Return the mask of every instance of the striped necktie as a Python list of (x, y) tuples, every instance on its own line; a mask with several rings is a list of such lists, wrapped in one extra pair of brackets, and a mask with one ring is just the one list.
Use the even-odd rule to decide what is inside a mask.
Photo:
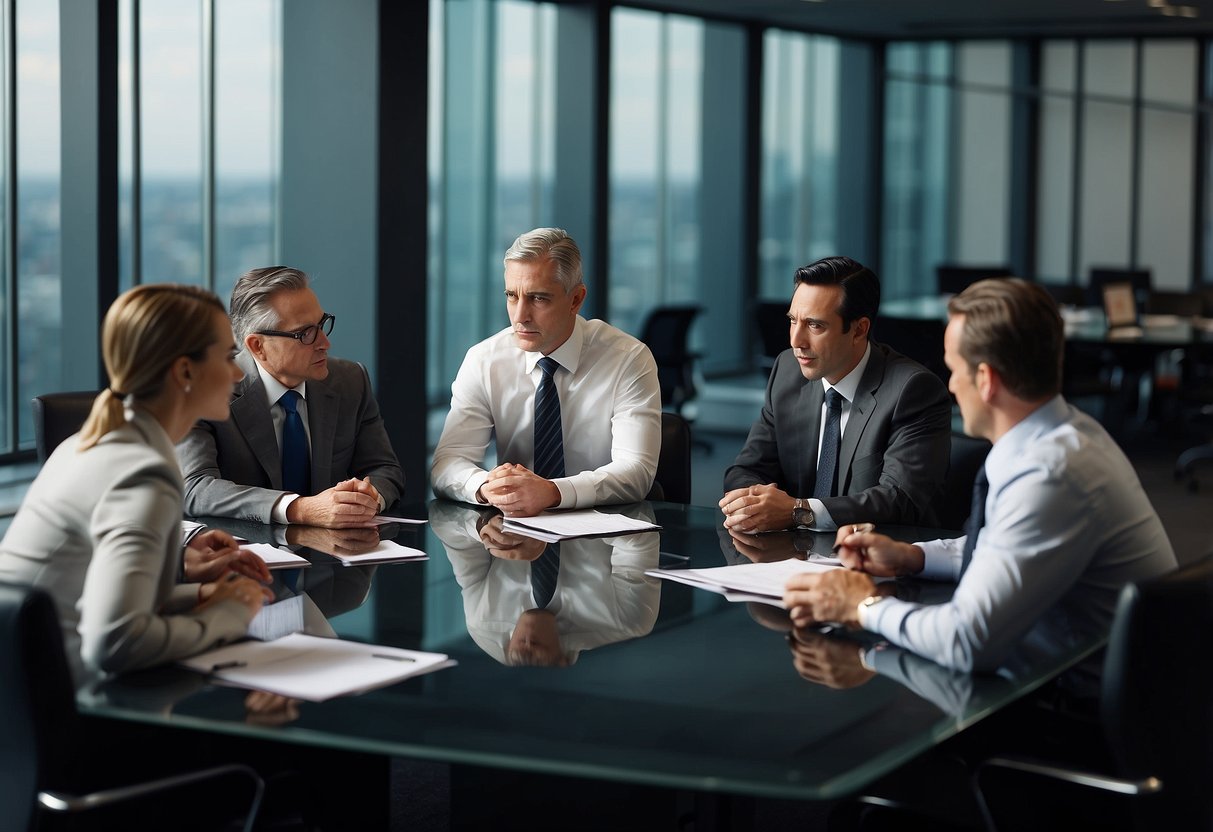
[(537, 362), (543, 374), (535, 399), (534, 430), (534, 473), (547, 480), (565, 477), (565, 467), (559, 394), (554, 381), (554, 374), (560, 365), (551, 357), (543, 357)]

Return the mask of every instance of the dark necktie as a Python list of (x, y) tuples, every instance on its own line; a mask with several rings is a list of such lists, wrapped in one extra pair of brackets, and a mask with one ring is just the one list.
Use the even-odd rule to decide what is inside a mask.
[(825, 397), (827, 412), (818, 463), (816, 481), (813, 496), (819, 499), (835, 496), (837, 488), (837, 463), (840, 445), (842, 397), (836, 389), (830, 388)]
[(966, 540), (963, 551), (960, 575), (962, 576), (969, 566), (975, 547), (978, 535), (985, 523), (985, 505), (989, 490), (989, 484), (984, 465), (979, 470), (975, 479), (972, 497), (971, 512), (965, 526)]
[(297, 406), (301, 396), (297, 391), (287, 390), (278, 401), (285, 411), (282, 433), (282, 482), (284, 490), (301, 495), (310, 495), (310, 466), (307, 436)]
[(531, 582), (536, 608), (542, 609), (547, 607), (553, 598), (558, 579), (560, 560), (559, 543), (553, 543), (548, 545), (543, 554), (531, 563)]
[(534, 430), (534, 473), (546, 479), (563, 478), (565, 473), (560, 400), (553, 376), (560, 365), (549, 357), (543, 357), (537, 362), (543, 374), (535, 399)]

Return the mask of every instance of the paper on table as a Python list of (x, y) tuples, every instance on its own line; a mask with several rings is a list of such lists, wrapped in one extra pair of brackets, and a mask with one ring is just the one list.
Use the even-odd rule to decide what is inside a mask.
[(332, 557), (339, 559), (345, 566), (362, 564), (428, 560), (428, 555), (423, 551), (413, 548), (400, 545), (390, 540), (382, 540), (375, 548), (364, 553), (352, 555), (329, 553)]
[(617, 535), (642, 531), (659, 530), (661, 526), (642, 520), (638, 520), (619, 514), (607, 514), (591, 509), (557, 512), (545, 512), (533, 517), (521, 518), (505, 518), (502, 528), (549, 542), (576, 537)]
[(377, 525), (394, 523), (411, 524), (425, 524), (429, 520), (405, 518), (383, 515), (376, 515), (371, 522)]
[(180, 664), (210, 676), (224, 684), (267, 691), (310, 701), (322, 701), (341, 695), (361, 692), (456, 664), (444, 654), (428, 653), (337, 639), (328, 639), (296, 633), (271, 642), (247, 641), (215, 649), (184, 660)]
[(248, 631), (249, 636), (258, 640), (267, 641), (283, 637), (291, 633), (302, 631), (305, 626), (303, 596), (295, 596), (269, 604), (265, 604), (249, 624)]
[(775, 562), (746, 564), (699, 569), (650, 569), (644, 574), (682, 583), (721, 594), (730, 600), (745, 601), (755, 600), (785, 608), (782, 599), (786, 582), (792, 575), (807, 572), (825, 572), (842, 567), (825, 559), (816, 561), (808, 560), (789, 559)]
[(241, 547), (247, 550), (253, 552), (263, 559), (270, 570), (294, 568), (305, 568), (311, 566), (311, 562), (305, 558), (287, 550), (265, 543), (251, 543)]

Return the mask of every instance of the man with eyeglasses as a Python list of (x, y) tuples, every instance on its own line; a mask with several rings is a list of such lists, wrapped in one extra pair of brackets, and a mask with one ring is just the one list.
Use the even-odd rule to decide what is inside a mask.
[(403, 474), (389, 440), (365, 369), (359, 364), (328, 356), (335, 317), (324, 312), (305, 272), (285, 267), (252, 269), (238, 280), (231, 296), (230, 312), (237, 343), (244, 347), (235, 359), (246, 374), (234, 389), (230, 420), (223, 422), (200, 421), (176, 448), (185, 481), (185, 508), (188, 514), (235, 517), (259, 522), (294, 523), (338, 529), (371, 525), (372, 518), (403, 493)]

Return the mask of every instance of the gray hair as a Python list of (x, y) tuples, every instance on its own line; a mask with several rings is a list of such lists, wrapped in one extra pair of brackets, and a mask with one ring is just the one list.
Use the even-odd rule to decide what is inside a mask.
[(549, 259), (556, 263), (556, 278), (567, 294), (583, 283), (581, 255), (577, 244), (565, 230), (556, 228), (536, 228), (517, 237), (505, 254), (503, 265), (508, 265), (510, 261), (531, 262)]
[(307, 274), (297, 269), (281, 266), (273, 266), (250, 270), (238, 279), (232, 292), (230, 304), (230, 316), (238, 349), (243, 349), (246, 336), (259, 331), (278, 328), (279, 323), (275, 310), (270, 305), (270, 299), (277, 292), (283, 290), (297, 290), (309, 288), (310, 280)]

